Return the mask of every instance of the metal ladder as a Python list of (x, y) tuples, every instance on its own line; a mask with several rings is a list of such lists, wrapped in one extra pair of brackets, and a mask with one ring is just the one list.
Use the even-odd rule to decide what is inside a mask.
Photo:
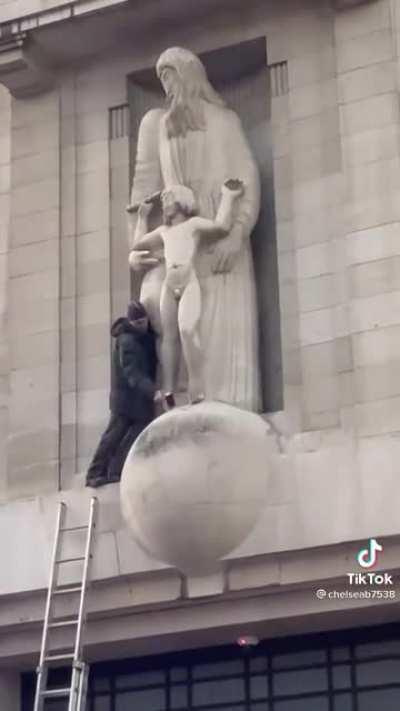
[[(60, 501), (57, 519), (50, 573), (39, 664), (37, 671), (37, 678), (34, 711), (45, 711), (47, 699), (64, 698), (68, 700), (68, 711), (84, 711), (86, 703), (89, 666), (82, 661), (82, 636), (85, 619), (85, 602), (94, 531), (96, 525), (97, 497), (91, 498), (88, 524), (84, 526), (65, 527), (66, 504)], [(49, 631), (54, 628), (66, 628), (71, 627), (76, 627), (75, 643), (72, 650), (59, 654), (53, 654), (49, 652)], [(81, 530), (87, 530), (84, 556), (60, 558), (62, 546), (62, 538), (64, 534)], [(58, 619), (53, 617), (53, 607), (54, 599), (60, 595), (73, 595), (79, 593), (79, 608), (76, 617), (68, 619)], [(53, 664), (58, 665), (63, 662), (68, 663), (71, 667), (71, 680), (70, 687), (62, 688), (47, 688), (48, 673)], [(83, 563), (82, 575), (80, 585), (58, 585), (60, 566), (77, 561)]]

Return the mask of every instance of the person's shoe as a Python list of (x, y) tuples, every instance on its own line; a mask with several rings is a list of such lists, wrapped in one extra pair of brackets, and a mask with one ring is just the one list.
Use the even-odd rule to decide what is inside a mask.
[(108, 474), (106, 483), (119, 483), (120, 481), (120, 476), (116, 474)]
[(104, 485), (108, 483), (108, 480), (106, 476), (102, 475), (100, 475), (96, 476), (88, 477), (86, 481), (86, 486), (92, 488), (97, 488)]
[(175, 395), (171, 392), (165, 394), (165, 402), (167, 406), (168, 410), (175, 408), (176, 404), (174, 396)]

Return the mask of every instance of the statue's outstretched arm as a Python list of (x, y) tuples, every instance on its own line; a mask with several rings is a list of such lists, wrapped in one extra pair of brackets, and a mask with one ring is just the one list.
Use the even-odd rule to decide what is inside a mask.
[(163, 246), (162, 234), (159, 228), (156, 228), (155, 230), (148, 232), (137, 240), (134, 245), (133, 249), (134, 251), (141, 250), (155, 250)]

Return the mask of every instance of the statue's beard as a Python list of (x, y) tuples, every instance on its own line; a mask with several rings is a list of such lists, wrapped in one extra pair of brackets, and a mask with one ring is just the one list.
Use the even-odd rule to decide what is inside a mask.
[(181, 136), (185, 137), (188, 131), (206, 130), (204, 112), (201, 99), (197, 96), (188, 96), (183, 86), (179, 91), (167, 99), (169, 106), (166, 116), (166, 120), (167, 134), (169, 138)]

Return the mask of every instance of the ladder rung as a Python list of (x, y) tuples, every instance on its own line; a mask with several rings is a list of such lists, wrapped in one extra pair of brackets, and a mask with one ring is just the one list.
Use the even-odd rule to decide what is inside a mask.
[(56, 564), (61, 564), (70, 562), (81, 561), (85, 560), (85, 556), (79, 556), (77, 557), (73, 557), (64, 559), (60, 559), (55, 561)]
[(82, 525), (78, 526), (61, 528), (60, 531), (61, 532), (67, 532), (83, 530), (88, 530), (88, 526), (86, 525)]
[(42, 692), (41, 691), (41, 696), (46, 698), (67, 697), (70, 695), (70, 689), (69, 687), (67, 688), (58, 688), (46, 690)]
[(78, 618), (71, 619), (73, 620), (60, 621), (49, 623), (49, 628), (55, 628), (60, 627), (77, 625), (79, 621)]
[(70, 587), (55, 589), (53, 591), (53, 595), (60, 595), (78, 592), (82, 592), (82, 586), (70, 586)]
[(45, 663), (46, 662), (59, 661), (64, 661), (75, 658), (74, 657), (74, 653), (67, 653), (63, 654), (49, 655), (44, 658)]

